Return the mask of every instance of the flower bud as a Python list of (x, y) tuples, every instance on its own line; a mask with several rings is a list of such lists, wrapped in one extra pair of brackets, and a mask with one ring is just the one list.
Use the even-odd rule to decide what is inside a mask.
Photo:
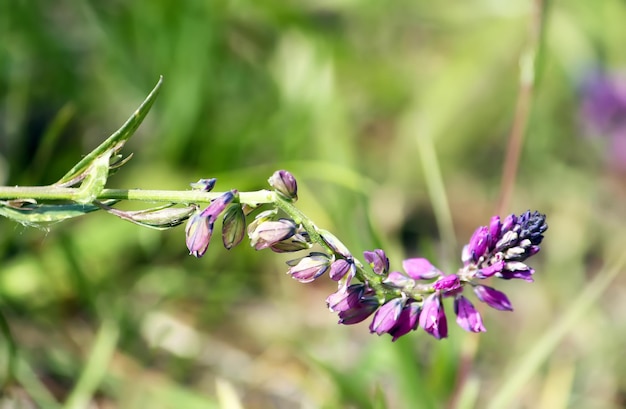
[(415, 280), (401, 273), (396, 271), (391, 271), (388, 275), (383, 281), (384, 284), (391, 287), (402, 289), (411, 289), (415, 287)]
[(478, 311), (474, 307), (471, 302), (462, 296), (458, 296), (454, 302), (454, 310), (457, 317), (456, 321), (460, 327), (469, 332), (485, 332), (486, 330), (483, 324), (482, 319)]
[(307, 283), (311, 282), (324, 273), (330, 266), (332, 259), (324, 253), (312, 252), (308, 256), (298, 259), (288, 261), (287, 264), (291, 266), (287, 273), (291, 275), (295, 279), (303, 283)]
[(491, 307), (498, 310), (505, 311), (514, 311), (509, 300), (505, 294), (493, 288), (487, 286), (481, 285), (476, 285), (473, 289), (475, 294), (480, 301), (485, 303)]
[(447, 338), (447, 322), (443, 305), (440, 296), (437, 294), (432, 294), (424, 301), (419, 318), (419, 326), (423, 328), (428, 333), (437, 339)]
[(410, 299), (407, 303), (402, 310), (395, 326), (387, 332), (392, 336), (392, 342), (411, 331), (416, 329), (418, 325), (418, 321), (421, 309), (418, 303), (414, 302)]
[(186, 244), (190, 254), (198, 258), (204, 255), (209, 245), (213, 229), (213, 224), (208, 217), (204, 217), (199, 213), (195, 213), (189, 220), (186, 227)]
[(249, 232), (250, 244), (257, 250), (261, 250), (269, 247), (281, 241), (288, 239), (296, 233), (297, 227), (293, 221), (288, 219), (281, 219), (277, 221), (266, 221), (259, 224), (253, 232)]
[(288, 238), (273, 244), (272, 244), (269, 249), (277, 253), (293, 252), (303, 250), (309, 249), (312, 245), (309, 238), (308, 233), (304, 232), (300, 232), (302, 233), (297, 233), (292, 236)]
[(490, 241), (489, 236), (489, 229), (484, 226), (480, 226), (474, 233), (470, 239), (467, 251), (468, 251), (472, 258), (475, 262), (479, 260), (486, 252)]
[(379, 275), (383, 275), (387, 273), (389, 269), (389, 260), (386, 255), (384, 251), (380, 249), (377, 249), (373, 251), (366, 251), (363, 253), (365, 259), (369, 264), (374, 272)]
[(383, 305), (377, 310), (369, 327), (371, 333), (376, 333), (380, 335), (387, 332), (393, 328), (397, 323), (404, 305), (404, 300), (401, 298), (396, 298), (389, 301)]
[(217, 179), (216, 178), (213, 178), (209, 179), (201, 179), (197, 181), (199, 182), (191, 183), (190, 185), (194, 191), (195, 190), (206, 192), (210, 192), (214, 187)]
[(236, 204), (227, 209), (224, 215), (222, 227), (222, 238), (225, 249), (230, 249), (241, 242), (245, 234), (245, 226), (246, 228), (245, 216), (241, 205)]
[(297, 184), (296, 180), (293, 175), (289, 172), (285, 170), (280, 170), (275, 172), (268, 180), (269, 184), (273, 187), (275, 191), (282, 195), (284, 197), (293, 201), (297, 201)]
[(335, 252), (343, 257), (347, 259), (352, 257), (352, 256), (348, 248), (335, 236), (331, 233), (325, 230), (320, 230), (320, 234), (323, 241)]

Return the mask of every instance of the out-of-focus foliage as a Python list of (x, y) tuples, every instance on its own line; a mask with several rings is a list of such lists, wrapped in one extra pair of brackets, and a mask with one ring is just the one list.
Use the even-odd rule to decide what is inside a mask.
[[(159, 233), (99, 213), (39, 231), (0, 219), (0, 308), (4, 330), (0, 340), (0, 375), (5, 384), (1, 403), (36, 401), (40, 407), (85, 407), (87, 401), (106, 408), (278, 407), (371, 408), (441, 407), (454, 396), (457, 407), (485, 407), (504, 390), (512, 408), (618, 408), (626, 401), (625, 369), (624, 278), (618, 275), (607, 289), (591, 295), (583, 312), (575, 311), (591, 280), (605, 277), (626, 243), (625, 176), (607, 163), (602, 138), (589, 138), (579, 116), (579, 86), (588, 71), (626, 69), (626, 6), (620, 0), (546, 2), (544, 35), (536, 62), (536, 85), (510, 213), (537, 209), (547, 214), (550, 228), (537, 261), (534, 285), (505, 285), (515, 312), (483, 311), (487, 333), (478, 336), (453, 329), (448, 340), (437, 342), (420, 331), (395, 342), (369, 335), (366, 324), (340, 328), (323, 303), (335, 284), (326, 279), (306, 286), (284, 276), (286, 256), (258, 253), (244, 245), (228, 251), (214, 244), (200, 261), (186, 254), (183, 227)], [(0, 2), (0, 183), (11, 185), (40, 185), (53, 182), (120, 125), (163, 74), (162, 93), (141, 128), (124, 149), (135, 154), (131, 162), (109, 180), (109, 187), (183, 189), (199, 178), (218, 177), (217, 190), (263, 188), (274, 169), (288, 169), (298, 177), (299, 207), (322, 227), (334, 232), (355, 253), (382, 245), (396, 270), (403, 256), (427, 256), (452, 272), (460, 262), (460, 249), (474, 227), (486, 224), (496, 206), (504, 157), (518, 93), (520, 59), (529, 43), (529, 27), (536, 23), (531, 1), (305, 1), (189, 0), (183, 1), (5, 0)], [(433, 168), (442, 178), (449, 209), (435, 208), (431, 176)], [(433, 214), (450, 214), (457, 240), (443, 240)], [(463, 389), (455, 387), (460, 371), (469, 370)], [(12, 367), (18, 379), (7, 378)]]

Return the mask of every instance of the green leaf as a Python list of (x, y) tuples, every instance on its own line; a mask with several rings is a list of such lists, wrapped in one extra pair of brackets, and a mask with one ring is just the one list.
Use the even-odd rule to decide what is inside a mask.
[(139, 107), (118, 130), (87, 155), (63, 176), (55, 185), (61, 185), (65, 186), (72, 185), (81, 180), (86, 169), (90, 167), (94, 161), (108, 151), (115, 153), (119, 151), (125, 143), (135, 132), (152, 106), (157, 96), (163, 81), (163, 77), (161, 76), (155, 87)]
[(112, 151), (110, 150), (105, 152), (94, 160), (91, 164), (86, 173), (86, 175), (80, 187), (72, 197), (74, 201), (80, 204), (87, 204), (94, 201), (104, 188), (108, 178), (110, 157), (111, 157)]
[[(83, 215), (100, 209), (100, 207), (90, 204), (60, 204), (50, 205), (44, 204), (40, 205), (32, 204), (19, 208), (9, 205), (5, 202), (0, 202), (0, 215), (21, 223), (23, 225), (33, 227), (41, 227), (45, 224), (58, 222)], [(118, 201), (115, 200), (105, 201), (106, 205), (112, 205)]]

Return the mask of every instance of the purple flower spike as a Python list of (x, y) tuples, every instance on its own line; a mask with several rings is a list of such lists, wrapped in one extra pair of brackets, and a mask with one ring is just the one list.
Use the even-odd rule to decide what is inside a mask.
[(293, 201), (297, 201), (297, 183), (295, 177), (289, 172), (285, 170), (280, 170), (275, 172), (268, 180), (269, 184), (274, 188), (274, 190), (286, 198)]
[(486, 330), (484, 326), (480, 315), (469, 300), (462, 296), (458, 296), (455, 300), (454, 305), (455, 314), (457, 315), (457, 323), (460, 327), (469, 332), (485, 332)]
[(208, 217), (204, 217), (199, 213), (195, 213), (189, 220), (186, 226), (186, 244), (190, 254), (198, 258), (202, 257), (206, 253), (212, 234), (213, 228), (213, 224)]
[(298, 259), (288, 261), (287, 264), (292, 267), (286, 272), (291, 275), (295, 279), (303, 283), (308, 283), (313, 281), (324, 273), (330, 267), (331, 261), (330, 257), (324, 253), (312, 252), (309, 256)]
[(388, 331), (391, 336), (392, 334), (392, 341), (396, 340), (400, 337), (417, 328), (418, 324), (419, 315), (421, 310), (419, 304), (409, 301), (402, 310), (396, 324), (392, 329)]
[(473, 289), (478, 299), (493, 308), (498, 310), (505, 311), (513, 311), (511, 304), (507, 296), (503, 293), (493, 288), (487, 286), (481, 285), (476, 285)]
[(365, 259), (370, 265), (372, 269), (375, 273), (379, 275), (383, 275), (387, 273), (389, 269), (389, 260), (386, 255), (384, 251), (380, 249), (377, 249), (373, 251), (366, 251), (363, 253)]
[(490, 242), (489, 229), (484, 226), (480, 226), (474, 233), (470, 239), (469, 244), (467, 250), (471, 256), (474, 261), (476, 262), (484, 255), (488, 248)]
[(423, 328), (427, 332), (437, 339), (447, 338), (447, 322), (443, 305), (440, 296), (437, 294), (431, 294), (424, 302), (419, 318), (419, 326)]
[(401, 298), (395, 298), (386, 303), (377, 310), (369, 327), (371, 333), (376, 333), (380, 336), (384, 333), (388, 332), (397, 324), (404, 305), (404, 300)]
[(441, 271), (434, 267), (427, 259), (423, 258), (412, 258), (403, 260), (403, 268), (406, 273), (412, 278), (416, 280), (429, 280), (437, 277), (442, 275)]

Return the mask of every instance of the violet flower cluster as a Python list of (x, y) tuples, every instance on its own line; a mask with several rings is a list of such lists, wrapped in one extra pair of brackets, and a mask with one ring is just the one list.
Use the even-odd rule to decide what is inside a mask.
[[(337, 283), (337, 290), (325, 299), (329, 309), (339, 315), (339, 324), (357, 324), (373, 315), (369, 328), (371, 332), (380, 335), (387, 333), (395, 340), (419, 327), (438, 339), (447, 337), (448, 330), (444, 299), (452, 299), (457, 324), (468, 332), (482, 332), (486, 330), (480, 314), (464, 293), (465, 288), (471, 289), (478, 300), (497, 310), (512, 311), (512, 305), (504, 293), (486, 284), (487, 279), (496, 278), (507, 280), (516, 279), (532, 282), (534, 271), (525, 261), (538, 252), (547, 227), (545, 215), (528, 211), (518, 216), (512, 214), (502, 219), (497, 216), (492, 217), (489, 225), (478, 227), (461, 253), (462, 267), (455, 273), (446, 275), (424, 258), (409, 258), (402, 262), (403, 272), (390, 270), (390, 263), (384, 251), (379, 249), (362, 253), (369, 270), (331, 233), (318, 228), (292, 205), (297, 199), (297, 182), (289, 172), (282, 170), (274, 173), (269, 181), (277, 195), (275, 208), (258, 213), (246, 228), (246, 218), (254, 209), (237, 203), (237, 190), (228, 191), (212, 201), (206, 209), (199, 210), (189, 219), (186, 231), (189, 253), (199, 258), (206, 253), (216, 220), (223, 215), (222, 230), (223, 243), (227, 250), (240, 243), (247, 230), (251, 246), (257, 250), (268, 249), (278, 253), (296, 252), (310, 249), (316, 243), (322, 251), (311, 251), (300, 257), (287, 261), (289, 276), (303, 283), (309, 283), (326, 273)], [(209, 191), (215, 185), (215, 179), (206, 179), (194, 184), (194, 188)]]

